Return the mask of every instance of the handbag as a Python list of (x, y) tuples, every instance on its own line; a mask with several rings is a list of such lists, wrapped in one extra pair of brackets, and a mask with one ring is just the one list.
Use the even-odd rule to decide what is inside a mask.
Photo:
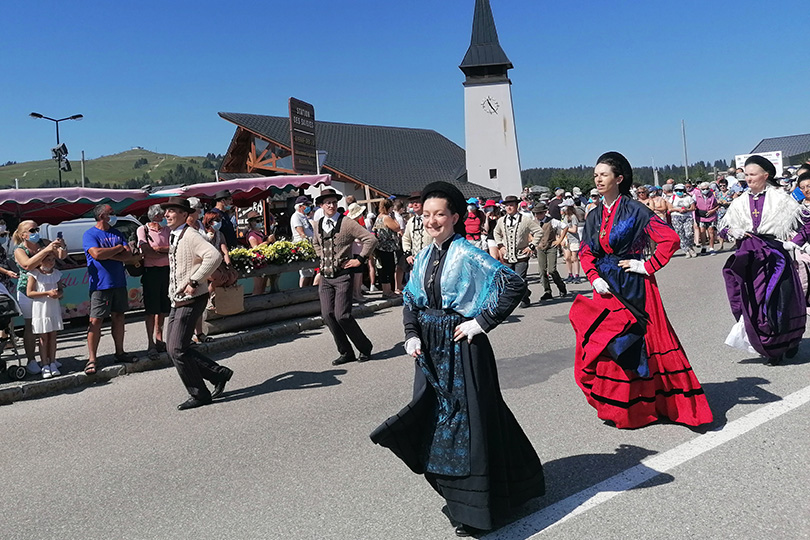
[(244, 311), (244, 287), (239, 284), (235, 284), (229, 287), (216, 287), (214, 293), (212, 301), (215, 312), (219, 315), (233, 315)]
[[(143, 275), (145, 271), (145, 268), (143, 262), (143, 255), (141, 254), (140, 260), (134, 263), (130, 264), (125, 264), (125, 269), (129, 276), (134, 277), (139, 277)], [(147, 239), (149, 239), (149, 234), (146, 225), (143, 225), (144, 231), (145, 229)]]

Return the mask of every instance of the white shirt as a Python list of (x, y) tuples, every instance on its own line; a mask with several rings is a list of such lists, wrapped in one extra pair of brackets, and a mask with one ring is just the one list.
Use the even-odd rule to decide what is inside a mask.
[[(293, 241), (300, 241), (313, 236), (313, 229), (312, 224), (305, 214), (297, 211), (290, 217), (290, 224)], [(297, 230), (297, 227), (301, 227), (304, 232), (303, 238)]]

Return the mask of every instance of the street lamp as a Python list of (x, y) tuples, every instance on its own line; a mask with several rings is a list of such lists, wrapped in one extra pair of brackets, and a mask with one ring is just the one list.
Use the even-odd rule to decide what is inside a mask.
[(59, 128), (59, 122), (67, 120), (81, 120), (84, 116), (81, 114), (77, 114), (67, 117), (59, 119), (50, 118), (39, 113), (33, 112), (28, 115), (35, 119), (45, 119), (55, 122), (56, 128), (56, 137), (57, 147), (51, 150), (57, 162), (58, 168), (58, 182), (60, 189), (62, 186), (62, 170), (71, 171), (69, 162), (66, 158), (67, 153), (67, 149), (64, 145), (60, 145)]

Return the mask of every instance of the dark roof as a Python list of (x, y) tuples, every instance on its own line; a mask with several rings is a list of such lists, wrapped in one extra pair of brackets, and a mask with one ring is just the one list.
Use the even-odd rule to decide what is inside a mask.
[[(323, 165), (389, 195), (406, 195), (438, 180), (447, 181), (459, 187), (465, 196), (501, 197), (497, 192), (466, 181), (465, 150), (433, 130), (352, 124), (316, 121), (316, 134), (318, 150), (329, 152)], [(289, 118), (237, 113), (219, 112), (220, 117), (289, 149)]]
[(504, 70), (514, 68), (499, 43), (497, 32), (490, 5), (489, 0), (476, 0), (473, 21), (471, 43), (463, 60), (459, 67), (468, 75), (477, 67), (492, 66), (503, 66)]
[(810, 134), (805, 134), (801, 135), (797, 135), (771, 138), (763, 139), (750, 153), (756, 153), (776, 151), (782, 151), (785, 157), (800, 155), (810, 152)]

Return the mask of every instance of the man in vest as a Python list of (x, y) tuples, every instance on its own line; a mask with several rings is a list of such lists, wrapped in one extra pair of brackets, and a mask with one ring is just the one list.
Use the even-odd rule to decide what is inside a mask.
[(535, 221), (540, 224), (542, 231), (541, 239), (537, 248), (537, 259), (544, 293), (540, 300), (545, 301), (553, 298), (549, 280), (550, 275), (558, 289), (561, 297), (567, 296), (567, 290), (563, 281), (557, 270), (557, 262), (558, 248), (554, 245), (562, 223), (548, 215), (546, 203), (540, 202), (535, 205), (533, 210)]
[[(518, 212), (519, 199), (513, 195), (504, 198), (503, 205), (506, 211), (506, 215), (499, 218), (495, 227), (494, 237), (500, 251), (501, 257), (505, 264), (512, 269), (525, 280), (527, 273), (530, 256), (541, 240), (542, 228), (536, 221)], [(527, 288), (526, 294), (521, 303), (521, 307), (528, 307), (530, 303), (530, 292)], [(531, 234), (533, 241), (528, 240)]]
[(409, 204), (413, 213), (411, 218), (406, 225), (402, 240), (403, 249), (409, 269), (412, 267), (415, 256), (426, 247), (430, 246), (431, 238), (424, 226), (422, 214), (421, 192), (413, 192), (409, 197)]
[[(373, 346), (351, 314), (353, 276), (350, 270), (366, 263), (368, 256), (374, 249), (378, 241), (370, 232), (353, 220), (347, 218), (338, 212), (338, 201), (343, 197), (333, 189), (325, 189), (315, 201), (323, 210), (323, 217), (316, 222), (313, 240), (313, 245), (320, 259), (320, 272), (322, 276), (319, 289), (322, 316), (334, 339), (340, 356), (331, 365), (339, 365), (354, 361), (363, 362), (370, 358)], [(352, 244), (358, 239), (363, 245), (360, 255), (352, 255)], [(356, 346), (359, 352), (359, 359), (355, 354), (352, 343)]]

